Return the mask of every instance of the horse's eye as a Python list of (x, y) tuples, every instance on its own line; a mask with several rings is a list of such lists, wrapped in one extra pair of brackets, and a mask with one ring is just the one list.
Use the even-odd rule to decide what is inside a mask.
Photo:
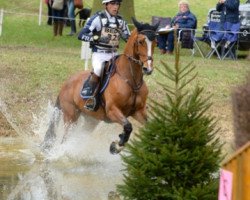
[(143, 45), (142, 46), (144, 45), (144, 40), (139, 40), (139, 45)]

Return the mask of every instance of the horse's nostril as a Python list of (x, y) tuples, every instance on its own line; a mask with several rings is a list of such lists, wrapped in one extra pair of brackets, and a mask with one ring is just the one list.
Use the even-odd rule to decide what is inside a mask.
[(143, 67), (143, 72), (148, 75), (150, 75), (151, 74), (153, 70), (151, 69), (146, 68), (148, 67)]

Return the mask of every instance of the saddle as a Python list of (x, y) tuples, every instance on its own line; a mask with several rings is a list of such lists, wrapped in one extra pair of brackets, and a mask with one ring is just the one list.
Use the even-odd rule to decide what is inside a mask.
[[(118, 55), (109, 61), (106, 61), (104, 65), (104, 69), (102, 74), (101, 75), (99, 84), (97, 86), (93, 96), (91, 97), (82, 95), (82, 93), (80, 93), (80, 95), (84, 100), (88, 100), (86, 102), (87, 105), (88, 101), (92, 101), (90, 102), (95, 105), (92, 107), (94, 107), (93, 111), (99, 110), (98, 109), (99, 107), (101, 102), (102, 102), (101, 96), (107, 87), (110, 79), (115, 72), (116, 67), (115, 62), (115, 60), (120, 56)], [(86, 81), (83, 84), (82, 90), (81, 91), (89, 86), (89, 82), (91, 77), (91, 74), (90, 74)]]

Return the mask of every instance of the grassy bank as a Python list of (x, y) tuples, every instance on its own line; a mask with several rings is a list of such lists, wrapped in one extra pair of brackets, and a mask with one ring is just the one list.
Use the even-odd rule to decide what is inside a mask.
[[(76, 73), (84, 68), (84, 62), (80, 58), (80, 52), (81, 42), (75, 37), (69, 37), (65, 35), (70, 31), (68, 27), (65, 27), (64, 36), (55, 38), (52, 35), (52, 30), (51, 26), (46, 25), (46, 7), (44, 6), (42, 25), (38, 26), (38, 15), (39, 1), (33, 1), (23, 0), (21, 1), (15, 0), (10, 3), (4, 0), (0, 0), (0, 8), (3, 7), (7, 11), (4, 16), (3, 33), (0, 39), (0, 98), (7, 110), (12, 116), (13, 121), (20, 129), (32, 134), (30, 125), (32, 120), (32, 114), (36, 114), (46, 107), (49, 100), (54, 102), (61, 85), (64, 80), (72, 74)], [(218, 118), (218, 124), (221, 128), (220, 134), (222, 141), (226, 142), (225, 149), (232, 150), (233, 131), (231, 107), (231, 89), (242, 82), (249, 69), (249, 61), (242, 59), (235, 61), (229, 60), (221, 61), (215, 58), (211, 59), (204, 59), (196, 55), (191, 58), (189, 50), (181, 50), (181, 64), (184, 65), (192, 61), (197, 68), (199, 75), (195, 83), (205, 87), (206, 94), (213, 94), (212, 100), (213, 106), (210, 113)], [(176, 1), (169, 0), (167, 5), (165, 0), (157, 0), (150, 3), (146, 0), (135, 1), (136, 17), (142, 21), (150, 21), (152, 15), (168, 16), (172, 16), (176, 13), (177, 7)], [(200, 1), (192, 0), (191, 3), (194, 13), (199, 17), (199, 29), (205, 21), (207, 12), (209, 7), (213, 7), (215, 3), (208, 0), (204, 1)], [(156, 70), (151, 76), (145, 78), (150, 90), (150, 98), (162, 98), (162, 91), (159, 90), (156, 84), (156, 80), (163, 82)], [(161, 60), (173, 67), (174, 61), (174, 56), (160, 55), (157, 48), (154, 57), (155, 67), (161, 68)], [(88, 1), (88, 5), (91, 5), (91, 1)]]

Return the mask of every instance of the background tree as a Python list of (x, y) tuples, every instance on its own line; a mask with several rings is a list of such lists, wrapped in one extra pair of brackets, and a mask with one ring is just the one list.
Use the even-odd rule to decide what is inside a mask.
[(179, 60), (179, 49), (175, 48), (176, 59), (174, 68), (169, 67), (166, 63), (162, 63), (164, 67), (165, 71), (157, 70), (169, 81), (168, 84), (158, 83), (166, 93), (166, 97), (163, 102), (151, 99), (150, 109), (151, 118), (147, 124), (143, 127), (132, 141), (126, 146), (127, 152), (121, 156), (125, 167), (124, 182), (122, 185), (118, 185), (117, 190), (125, 199), (148, 200), (164, 199), (173, 200), (193, 199), (212, 200), (217, 199), (218, 183), (218, 175), (219, 165), (221, 161), (221, 145), (216, 135), (217, 132), (215, 119), (206, 114), (211, 105), (208, 98), (202, 97), (203, 89), (197, 86), (192, 90), (190, 89), (190, 83), (197, 75), (192, 75), (195, 68), (191, 66), (191, 63), (184, 67), (180, 67)]
[[(122, 5), (119, 12), (126, 21), (131, 24), (132, 22), (131, 17), (135, 17), (134, 2), (134, 0), (123, 0), (122, 3)], [(103, 10), (102, 0), (94, 0), (93, 3), (92, 10), (92, 14), (93, 14), (98, 11), (101, 10)]]

